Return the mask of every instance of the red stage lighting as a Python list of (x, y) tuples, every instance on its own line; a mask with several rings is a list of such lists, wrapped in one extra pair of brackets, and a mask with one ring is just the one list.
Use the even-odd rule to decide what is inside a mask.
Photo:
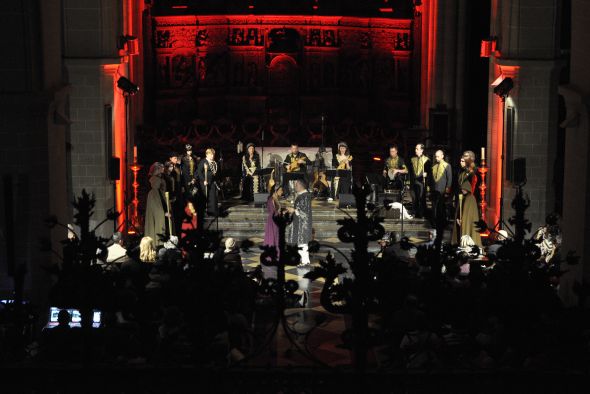
[(379, 10), (382, 13), (393, 13), (393, 8), (389, 6), (389, 0), (384, 0), (383, 2), (385, 6), (384, 7), (380, 7)]
[(175, 5), (170, 8), (177, 9), (187, 9), (188, 7), (188, 5)]
[(496, 39), (495, 37), (491, 37), (486, 40), (482, 40), (481, 42), (480, 53), (480, 57), (490, 57), (496, 50)]

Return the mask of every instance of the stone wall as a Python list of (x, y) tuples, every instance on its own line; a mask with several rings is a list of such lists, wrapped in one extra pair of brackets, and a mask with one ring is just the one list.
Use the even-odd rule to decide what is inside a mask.
[[(490, 217), (494, 222), (499, 218), (495, 215), (499, 210), (500, 184), (504, 192), (504, 220), (514, 213), (510, 205), (515, 192), (514, 186), (506, 175), (510, 170), (513, 158), (525, 158), (527, 183), (525, 189), (532, 201), (526, 215), (535, 228), (544, 223), (545, 217), (555, 209), (555, 200), (553, 187), (553, 172), (556, 150), (558, 93), (557, 95), (558, 75), (561, 65), (558, 58), (559, 10), (555, 1), (529, 1), (519, 0), (494, 3), (499, 7), (491, 12), (497, 17), (492, 22), (492, 33), (498, 36), (498, 49), (490, 64), (490, 84), (500, 75), (514, 79), (514, 86), (506, 100), (506, 107), (512, 107), (515, 112), (514, 132), (511, 143), (502, 124), (502, 101), (490, 91), (489, 97), (488, 160), (490, 167)], [(504, 141), (505, 148), (504, 167), (504, 178), (501, 173), (502, 147), (499, 141)]]

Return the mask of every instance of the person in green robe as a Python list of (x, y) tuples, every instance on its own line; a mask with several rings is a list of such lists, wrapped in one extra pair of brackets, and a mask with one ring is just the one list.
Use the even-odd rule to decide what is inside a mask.
[(152, 237), (157, 247), (163, 244), (162, 237), (166, 237), (166, 220), (167, 216), (165, 199), (166, 185), (165, 181), (162, 177), (164, 166), (162, 163), (156, 162), (150, 167), (149, 174), (150, 190), (147, 197), (146, 206), (146, 211), (144, 225), (144, 236)]
[(460, 189), (454, 222), (451, 241), (453, 245), (458, 245), (462, 236), (467, 235), (471, 237), (476, 245), (480, 247), (482, 246), (481, 238), (480, 234), (477, 230), (476, 222), (480, 220), (479, 212), (477, 202), (474, 194), (474, 189), (477, 182), (477, 177), (475, 171), (475, 165), (472, 158), (468, 155), (464, 154), (461, 159), (461, 165), (462, 169), (458, 176), (459, 189)]

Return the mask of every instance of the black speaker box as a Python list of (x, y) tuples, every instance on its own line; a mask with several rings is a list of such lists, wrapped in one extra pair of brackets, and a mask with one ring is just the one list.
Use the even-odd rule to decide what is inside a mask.
[(356, 208), (356, 202), (355, 198), (353, 194), (343, 193), (342, 192), (339, 196), (339, 203), (338, 207), (341, 208)]
[(526, 172), (526, 158), (518, 158), (513, 160), (512, 167), (513, 183), (521, 185), (527, 183)]
[(120, 158), (116, 157), (111, 157), (109, 161), (108, 171), (109, 179), (113, 181), (120, 180)]
[(268, 198), (268, 193), (255, 193), (254, 196), (254, 205), (257, 206), (265, 206)]

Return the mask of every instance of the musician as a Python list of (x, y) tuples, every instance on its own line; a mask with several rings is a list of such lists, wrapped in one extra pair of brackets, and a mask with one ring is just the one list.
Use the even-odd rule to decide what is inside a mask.
[(254, 173), (260, 168), (260, 158), (258, 153), (255, 149), (255, 146), (252, 142), (247, 145), (247, 150), (242, 159), (242, 199), (246, 201), (254, 201), (254, 193), (259, 193), (260, 185), (260, 176)]
[(292, 215), (293, 220), (286, 229), (286, 242), (291, 245), (297, 245), (299, 249), (299, 253), (301, 257), (301, 261), (300, 266), (306, 266), (310, 264), (310, 258), (308, 250), (308, 244), (312, 239), (312, 219), (311, 194), (307, 190), (307, 185), (304, 179), (297, 179), (295, 182), (295, 190), (297, 194), (296, 198), (292, 207), (287, 208), (288, 213)]
[(445, 200), (451, 194), (452, 180), (452, 170), (450, 165), (444, 159), (444, 152), (438, 149), (435, 153), (435, 162), (432, 168), (432, 179), (433, 189), (432, 193), (433, 199), (433, 207), (435, 224), (441, 228), (446, 224), (446, 211)]
[[(198, 164), (197, 173), (197, 177), (199, 188), (199, 199), (201, 212), (211, 216), (216, 216), (218, 212), (217, 201), (217, 194), (218, 188), (216, 183), (218, 174), (218, 165), (214, 158), (215, 158), (215, 150), (209, 147), (206, 151), (206, 158)], [(198, 218), (202, 217), (203, 215), (198, 216)]]
[(184, 202), (184, 190), (182, 173), (180, 165), (181, 159), (180, 155), (176, 152), (171, 152), (169, 156), (169, 162), (173, 164), (173, 169), (170, 175), (171, 175), (174, 180), (175, 187), (174, 192), (170, 196), (172, 204), (172, 213), (174, 218), (178, 219), (175, 222), (175, 234), (180, 234), (181, 230), (181, 219), (183, 216), (185, 203)]
[(351, 162), (353, 158), (350, 154), (349, 148), (345, 141), (338, 143), (338, 150), (336, 154), (333, 158), (333, 167), (339, 170), (348, 170), (348, 175), (344, 177), (338, 176), (334, 177), (333, 183), (333, 187), (334, 197), (338, 198), (341, 193), (349, 193), (351, 188), (352, 180), (352, 171)]
[(467, 150), (460, 159), (461, 170), (457, 179), (460, 192), (456, 209), (455, 221), (453, 224), (453, 228), (451, 240), (452, 244), (458, 244), (464, 235), (469, 235), (477, 246), (482, 246), (481, 238), (475, 224), (479, 219), (479, 212), (477, 202), (474, 196), (475, 188), (477, 181), (477, 176), (474, 162), (471, 158), (475, 155), (471, 152)]
[(431, 163), (428, 157), (424, 155), (424, 144), (417, 144), (415, 148), (415, 155), (411, 160), (410, 183), (413, 193), (413, 203), (415, 210), (415, 216), (418, 218), (423, 218), (426, 204), (426, 196), (427, 186), (430, 180), (428, 175), (431, 171)]
[(176, 195), (176, 191), (180, 186), (177, 182), (175, 176), (174, 168), (174, 164), (170, 161), (166, 161), (164, 164), (164, 171), (162, 174), (162, 178), (165, 182), (166, 186), (166, 191), (168, 194), (168, 201), (170, 204), (170, 212), (172, 216), (173, 228), (171, 234), (177, 234), (176, 229), (176, 224), (175, 220), (178, 216), (175, 215), (176, 211), (176, 204), (177, 200)]
[(150, 168), (148, 173), (150, 190), (147, 196), (144, 223), (144, 236), (152, 238), (157, 245), (162, 245), (163, 241), (169, 233), (167, 231), (167, 219), (170, 215), (167, 210), (167, 205), (165, 200), (166, 184), (162, 176), (164, 169), (164, 165), (159, 162), (154, 162)]
[[(286, 158), (285, 161), (286, 176), (284, 178), (284, 189), (289, 193), (293, 192), (289, 187), (289, 181), (296, 179), (305, 179), (307, 172), (307, 165), (312, 163), (304, 152), (299, 152), (299, 147), (297, 143), (291, 144), (290, 153)], [(288, 174), (298, 174), (295, 176), (291, 176)]]
[(191, 144), (185, 144), (186, 153), (181, 157), (181, 169), (183, 184), (182, 186), (184, 190), (185, 196), (187, 198), (194, 200), (196, 196), (197, 188), (197, 177), (196, 170), (199, 162), (199, 158), (193, 154), (193, 149)]
[(403, 188), (403, 178), (408, 171), (403, 158), (398, 155), (398, 149), (396, 145), (392, 145), (389, 149), (389, 157), (385, 161), (385, 166), (383, 171), (384, 181), (384, 189), (389, 190), (394, 189), (398, 189), (398, 190)]

